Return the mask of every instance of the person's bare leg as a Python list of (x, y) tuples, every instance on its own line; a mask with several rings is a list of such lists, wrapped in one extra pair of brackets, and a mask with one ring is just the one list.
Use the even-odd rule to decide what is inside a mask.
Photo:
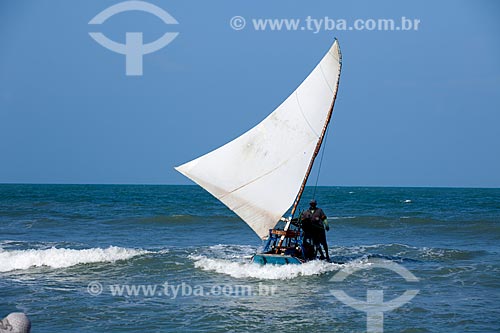
[(329, 252), (328, 245), (326, 241), (327, 240), (325, 240), (322, 245), (323, 245), (324, 250), (325, 250), (326, 258), (329, 262), (330, 261)]
[(317, 248), (317, 252), (321, 253), (320, 254), (320, 260), (322, 260), (326, 257), (324, 255), (320, 244), (319, 244), (315, 247)]

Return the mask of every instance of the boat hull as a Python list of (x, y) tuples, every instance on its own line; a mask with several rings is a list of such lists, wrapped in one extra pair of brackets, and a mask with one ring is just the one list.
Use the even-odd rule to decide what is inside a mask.
[(252, 259), (252, 262), (263, 265), (270, 264), (280, 265), (293, 264), (300, 264), (304, 263), (298, 258), (293, 256), (288, 255), (272, 254), (266, 254), (262, 253), (260, 254), (255, 254)]

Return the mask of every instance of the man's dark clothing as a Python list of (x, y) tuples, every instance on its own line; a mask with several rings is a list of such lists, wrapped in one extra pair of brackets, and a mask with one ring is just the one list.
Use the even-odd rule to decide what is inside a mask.
[(320, 245), (321, 247), (322, 245), (326, 253), (326, 258), (329, 259), (328, 247), (326, 239), (325, 228), (323, 221), (327, 218), (325, 214), (321, 208), (315, 208), (311, 207), (311, 208), (307, 210), (302, 213), (302, 227), (304, 231), (304, 239), (310, 239), (315, 246), (319, 249), (321, 255), (323, 255)]

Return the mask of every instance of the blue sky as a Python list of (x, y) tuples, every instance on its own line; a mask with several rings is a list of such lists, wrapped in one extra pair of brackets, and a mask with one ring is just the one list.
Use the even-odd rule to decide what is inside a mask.
[[(328, 137), (320, 180), (320, 185), (500, 187), (500, 4), (496, 1), (309, 1), (150, 1), (177, 18), (178, 25), (166, 25), (154, 15), (137, 11), (118, 14), (96, 28), (87, 24), (94, 16), (117, 1), (90, 0), (56, 1), (2, 0), (0, 6), (0, 183), (102, 183), (191, 184), (172, 168), (219, 146), (254, 126), (284, 100), (316, 65), (335, 37), (339, 39), (343, 54), (343, 72), (332, 126)], [(418, 31), (256, 31), (251, 26), (251, 18), (303, 18), (307, 16), (348, 20), (391, 18), (397, 21), (403, 16), (421, 21)], [(109, 51), (98, 44), (87, 34), (96, 30), (123, 44), (126, 32), (143, 32), (145, 42), (152, 42), (168, 31), (181, 33), (172, 43), (157, 52), (144, 56), (143, 76), (125, 76), (125, 56)], [(232, 30), (228, 22), (236, 14), (247, 19), (247, 26), (241, 31)]]

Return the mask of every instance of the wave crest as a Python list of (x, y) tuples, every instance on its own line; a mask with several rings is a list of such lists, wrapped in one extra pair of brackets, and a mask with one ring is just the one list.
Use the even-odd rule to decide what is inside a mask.
[(226, 259), (214, 259), (203, 256), (189, 256), (194, 262), (195, 267), (207, 271), (213, 271), (231, 276), (235, 278), (253, 278), (269, 280), (284, 280), (293, 279), (300, 276), (304, 276), (319, 275), (327, 272), (336, 271), (346, 266), (342, 264), (329, 263), (324, 261), (312, 261), (297, 265), (261, 265), (250, 262), (237, 262)]
[(64, 268), (74, 266), (80, 264), (104, 262), (114, 262), (118, 260), (125, 260), (140, 255), (148, 253), (148, 251), (111, 246), (107, 248), (92, 248), (79, 250), (75, 249), (57, 248), (54, 247), (47, 249), (11, 250), (4, 250), (0, 249), (0, 272), (7, 272), (17, 270), (25, 270), (34, 267), (40, 267), (45, 266), (53, 268)]

